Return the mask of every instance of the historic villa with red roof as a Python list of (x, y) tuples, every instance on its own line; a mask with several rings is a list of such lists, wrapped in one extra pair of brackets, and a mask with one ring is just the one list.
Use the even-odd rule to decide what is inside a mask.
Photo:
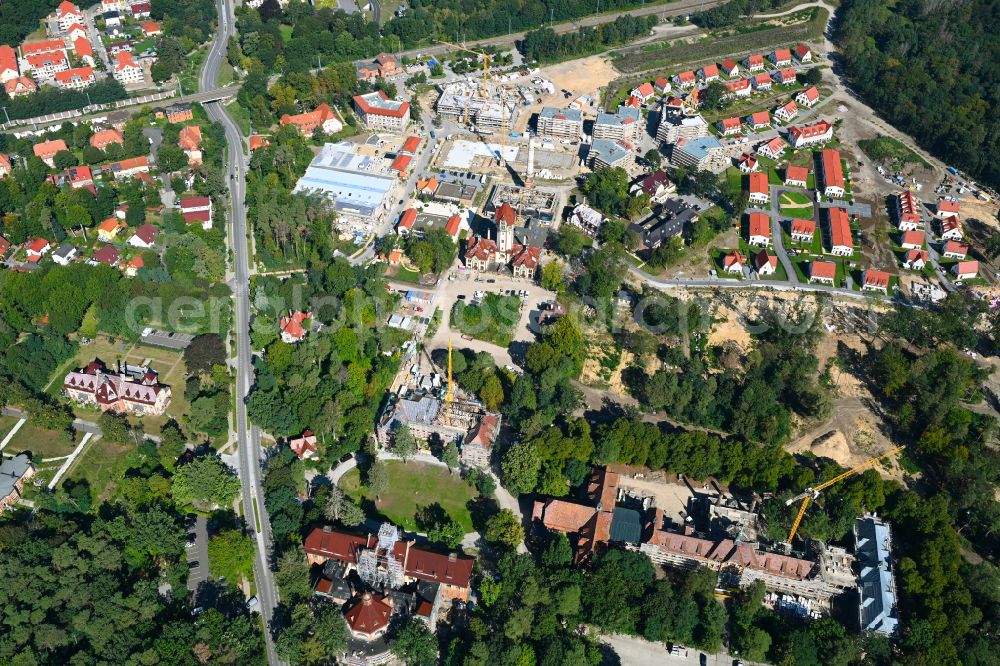
[(311, 112), (294, 115), (284, 114), (278, 123), (282, 126), (290, 124), (298, 128), (303, 137), (311, 137), (317, 128), (328, 134), (335, 134), (343, 129), (343, 125), (332, 109), (328, 104), (324, 103), (318, 106)]
[(100, 360), (95, 360), (83, 369), (69, 373), (64, 380), (63, 393), (73, 401), (86, 406), (94, 406), (101, 410), (142, 415), (162, 415), (170, 403), (172, 389), (159, 383), (157, 373), (146, 367), (126, 365), (110, 370)]
[(317, 457), (318, 446), (317, 445), (317, 437), (309, 430), (305, 430), (301, 436), (293, 439), (289, 440), (289, 446), (300, 460), (313, 459)]
[(311, 313), (299, 311), (289, 311), (289, 315), (281, 317), (279, 321), (279, 327), (281, 338), (286, 343), (293, 344), (301, 341), (305, 338), (311, 323), (312, 317)]

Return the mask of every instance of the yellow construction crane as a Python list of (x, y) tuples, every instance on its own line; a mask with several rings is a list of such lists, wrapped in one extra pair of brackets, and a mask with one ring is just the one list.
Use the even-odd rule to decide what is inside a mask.
[(697, 113), (699, 102), (699, 91), (696, 85), (685, 98), (682, 103), (685, 115), (692, 116), (696, 115)]
[(448, 382), (446, 396), (445, 394), (446, 407), (445, 420), (447, 425), (450, 425), (451, 421), (451, 413), (454, 400), (454, 392), (452, 370), (452, 341), (449, 336), (448, 347), (448, 375), (447, 380)]
[(855, 474), (865, 470), (882, 460), (900, 452), (904, 447), (899, 446), (881, 455), (872, 458), (850, 470), (839, 475), (813, 488), (808, 488), (802, 493), (786, 501), (787, 507), (802, 499), (802, 503), (791, 529), (786, 543), (791, 544), (810, 502), (818, 497), (821, 491)]
[(489, 70), (492, 63), (493, 55), (476, 51), (463, 46), (439, 40), (437, 43), (467, 52), (481, 57), (483, 65), (483, 72), (482, 95), (485, 100), (489, 97), (487, 86), (487, 82), (489, 78)]

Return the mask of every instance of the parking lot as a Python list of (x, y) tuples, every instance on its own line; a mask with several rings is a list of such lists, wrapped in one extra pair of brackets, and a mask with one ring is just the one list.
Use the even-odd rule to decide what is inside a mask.
[(190, 526), (186, 525), (186, 548), (189, 567), (188, 588), (190, 592), (196, 593), (200, 584), (209, 578), (207, 543), (208, 545), (207, 518), (198, 515)]

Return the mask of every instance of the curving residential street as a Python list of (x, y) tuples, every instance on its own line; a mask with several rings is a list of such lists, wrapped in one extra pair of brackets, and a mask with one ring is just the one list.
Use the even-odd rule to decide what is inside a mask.
[[(236, 303), (235, 331), (237, 379), (236, 426), (239, 466), (238, 471), (242, 486), (243, 512), (250, 529), (255, 533), (256, 553), (254, 567), (256, 594), (265, 625), (269, 626), (279, 599), (271, 568), (272, 550), (272, 535), (261, 483), (261, 460), (260, 431), (248, 422), (246, 402), (252, 383), (251, 352), (249, 334), (249, 278), (250, 274), (245, 204), (245, 175), (244, 140), (237, 125), (221, 103), (217, 101), (204, 104), (210, 119), (222, 124), (228, 145), (229, 156), (227, 168), (230, 184), (231, 221), (227, 238), (233, 252), (234, 262), (230, 283)], [(234, 30), (233, 0), (218, 0), (219, 24), (216, 36), (199, 77), (201, 91), (211, 91), (217, 88), (217, 75), (226, 51), (228, 40)], [(267, 658), (270, 664), (280, 664), (270, 632), (265, 632)]]

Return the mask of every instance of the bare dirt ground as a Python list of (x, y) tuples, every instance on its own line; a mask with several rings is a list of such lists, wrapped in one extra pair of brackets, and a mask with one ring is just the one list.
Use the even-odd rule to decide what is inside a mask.
[[(582, 109), (583, 115), (592, 117), (596, 115), (596, 109), (600, 106), (599, 91), (618, 75), (613, 68), (609, 59), (599, 56), (592, 56), (583, 59), (570, 61), (541, 68), (537, 74), (517, 79), (511, 83), (528, 86), (534, 89), (531, 78), (543, 78), (551, 81), (555, 87), (554, 93), (537, 96), (533, 104), (522, 108), (519, 116), (513, 127), (514, 131), (523, 132), (527, 130), (530, 118), (541, 110), (543, 106), (552, 106), (558, 108), (567, 108), (572, 101), (585, 94), (592, 98), (591, 103)], [(563, 89), (573, 94), (568, 98), (564, 96)]]
[[(876, 403), (870, 391), (857, 374), (842, 370), (835, 363), (831, 369), (831, 376), (836, 394), (831, 416), (820, 424), (803, 424), (803, 429), (785, 449), (791, 454), (809, 452), (819, 457), (829, 458), (848, 468), (854, 467), (877, 455), (884, 453), (897, 445), (886, 434), (888, 430), (887, 424), (872, 408)], [(816, 349), (821, 368), (837, 353), (838, 347), (859, 354), (865, 353), (865, 344), (857, 333), (827, 334)], [(883, 478), (903, 481), (903, 471), (893, 459), (876, 467)]]
[(598, 355), (599, 349), (592, 348), (593, 352), (584, 362), (583, 369), (579, 381), (584, 385), (596, 387), (607, 387), (608, 391), (618, 396), (625, 396), (627, 391), (622, 381), (622, 372), (631, 365), (635, 357), (629, 351), (623, 351), (618, 365), (611, 373), (610, 377), (606, 380), (601, 374), (602, 366)]
[(1000, 230), (1000, 221), (997, 216), (1000, 209), (995, 203), (987, 203), (971, 197), (960, 198), (962, 217), (967, 218), (974, 218), (996, 230)]

